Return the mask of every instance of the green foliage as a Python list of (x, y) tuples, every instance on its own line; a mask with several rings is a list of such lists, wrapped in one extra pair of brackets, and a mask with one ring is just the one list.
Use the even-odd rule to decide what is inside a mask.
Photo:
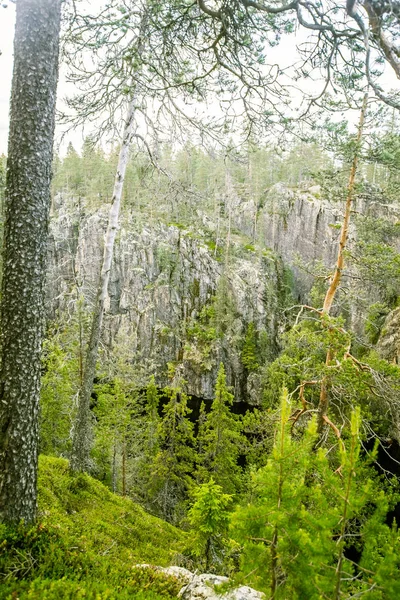
[(163, 390), (169, 401), (163, 406), (163, 417), (159, 425), (158, 436), (160, 448), (149, 465), (151, 476), (149, 483), (148, 500), (153, 509), (162, 517), (172, 523), (179, 523), (184, 514), (184, 504), (187, 498), (187, 494), (192, 484), (191, 474), (194, 462), (194, 442), (193, 426), (188, 417), (191, 411), (187, 405), (187, 396), (183, 389), (184, 383), (175, 372), (171, 385)]
[[(322, 320), (312, 312), (284, 335), (282, 354), (265, 369), (263, 377), (263, 399), (265, 407), (274, 408), (282, 386), (286, 386), (301, 402), (305, 402), (309, 410), (317, 409), (320, 397), (321, 381), (325, 378), (329, 398), (335, 399), (330, 404), (329, 412), (331, 420), (341, 429), (348, 429), (348, 424), (352, 410), (358, 405), (362, 408), (363, 416), (376, 433), (383, 435), (388, 430), (392, 412), (399, 391), (398, 367), (383, 360), (377, 360), (374, 354), (364, 356), (362, 362), (350, 353), (352, 337), (343, 327), (343, 319), (324, 316)], [(332, 440), (335, 436), (331, 427), (328, 433)], [(331, 360), (325, 363), (329, 349)]]
[(71, 445), (71, 438), (70, 434), (75, 412), (74, 399), (79, 389), (79, 384), (82, 374), (84, 349), (83, 340), (88, 324), (88, 315), (84, 309), (82, 299), (78, 299), (76, 311), (69, 320), (65, 318), (53, 323), (49, 326), (46, 339), (44, 343), (42, 360), (44, 371), (42, 378), (41, 394), (40, 437), (40, 447), (42, 452), (61, 456), (67, 456)]
[(369, 342), (375, 345), (379, 338), (384, 321), (389, 312), (388, 306), (381, 302), (377, 302), (370, 306), (369, 309), (365, 326), (365, 333)]
[(380, 219), (373, 217), (360, 217), (357, 222), (357, 228), (358, 234), (354, 261), (365, 288), (369, 290), (372, 284), (379, 295), (380, 301), (392, 308), (396, 305), (400, 283), (400, 256), (396, 248), (400, 233), (399, 223), (394, 223), (387, 219)]
[(243, 417), (243, 432), (246, 438), (246, 444), (245, 448), (246, 454), (246, 462), (250, 469), (256, 467), (260, 467), (265, 465), (271, 452), (274, 440), (274, 434), (276, 422), (276, 413), (269, 408), (264, 410), (257, 408), (251, 411), (247, 411)]
[(96, 600), (135, 598), (140, 599), (149, 598), (155, 599), (176, 597), (177, 590), (176, 580), (167, 579), (151, 570), (133, 569), (134, 564), (146, 562), (164, 565), (169, 564), (174, 554), (182, 549), (185, 544), (185, 534), (145, 512), (131, 501), (114, 495), (103, 485), (86, 474), (72, 475), (66, 460), (41, 456), (39, 474), (39, 506), (40, 524), (31, 529), (0, 526), (0, 570), (2, 582), (2, 598), (16, 598), (15, 592), (23, 599), (89, 598)]
[[(291, 578), (298, 578), (305, 581), (299, 597), (313, 598), (313, 595), (307, 595), (313, 587), (311, 575), (312, 567), (307, 565), (313, 545), (309, 531), (303, 529), (303, 524), (300, 517), (307, 493), (307, 476), (310, 465), (310, 456), (316, 434), (316, 425), (312, 422), (301, 442), (295, 442), (290, 435), (288, 420), (290, 413), (287, 392), (282, 395), (281, 416), (272, 453), (266, 466), (252, 474), (249, 493), (251, 500), (249, 504), (239, 509), (233, 516), (233, 537), (243, 544), (242, 572), (258, 587), (271, 590), (271, 597), (288, 598), (287, 591), (292, 585)], [(313, 542), (316, 550), (326, 557), (327, 549), (325, 544), (321, 546), (321, 532), (316, 528)], [(289, 579), (288, 587), (276, 597), (277, 588), (284, 581)]]
[[(328, 347), (335, 353), (342, 357), (351, 340), (351, 336), (342, 329), (343, 319), (328, 318), (324, 324), (312, 313), (282, 336), (282, 351), (279, 357), (266, 368), (264, 376), (264, 401), (267, 406), (274, 406), (283, 386), (288, 387), (289, 391), (294, 391), (304, 381), (319, 381), (327, 369), (325, 364)], [(311, 385), (306, 387), (305, 394), (308, 401), (317, 403), (319, 396), (318, 386)]]
[(232, 501), (232, 495), (224, 494), (221, 486), (217, 485), (212, 477), (209, 481), (197, 487), (192, 493), (194, 502), (188, 513), (189, 523), (195, 532), (195, 536), (193, 544), (194, 551), (196, 555), (205, 560), (205, 568), (207, 572), (214, 562), (222, 561), (220, 555), (228, 543), (224, 538), (228, 529), (230, 512), (228, 511)]
[(154, 492), (153, 468), (158, 459), (158, 456), (161, 450), (161, 441), (160, 437), (161, 421), (159, 414), (160, 395), (156, 385), (154, 375), (149, 380), (146, 390), (144, 399), (145, 405), (142, 415), (136, 415), (131, 424), (131, 428), (136, 434), (137, 442), (132, 452), (131, 479), (132, 481), (131, 492), (144, 506), (148, 506), (154, 510), (152, 503), (152, 496)]
[(159, 405), (160, 399), (157, 387), (156, 387), (154, 375), (149, 379), (150, 380), (146, 390), (146, 408), (147, 420), (145, 434), (145, 452), (146, 456), (150, 457), (155, 455), (159, 447), (159, 426), (160, 420), (158, 410), (159, 412)]
[(186, 342), (184, 350), (184, 359), (190, 361), (194, 368), (199, 368), (206, 371), (211, 369), (214, 363), (213, 358), (213, 352), (218, 336), (216, 325), (215, 308), (214, 301), (204, 306), (200, 312), (199, 317), (190, 319), (186, 325), (185, 334), (186, 338)]
[(219, 279), (214, 301), (213, 325), (219, 337), (221, 337), (232, 328), (232, 325), (237, 312), (231, 289), (230, 289), (228, 280), (226, 275), (222, 275)]
[(237, 417), (230, 410), (233, 403), (233, 397), (226, 383), (225, 369), (221, 362), (218, 374), (215, 391), (215, 396), (209, 413), (204, 415), (198, 433), (197, 477), (200, 482), (207, 482), (211, 478), (222, 488), (223, 492), (231, 494), (236, 493), (242, 485), (242, 474), (241, 469), (238, 465), (238, 458), (244, 444), (241, 432), (241, 424)]
[(254, 371), (258, 369), (259, 365), (258, 360), (257, 341), (256, 334), (256, 330), (253, 322), (250, 322), (247, 327), (246, 333), (243, 346), (241, 357), (243, 365), (248, 372)]
[[(97, 395), (97, 400), (94, 411), (97, 421), (95, 446), (92, 453), (98, 474), (103, 474), (103, 479), (112, 485), (113, 491), (121, 490), (121, 484), (126, 487), (124, 479), (123, 483), (117, 469), (117, 462), (116, 457), (121, 455), (122, 461), (126, 459), (127, 451), (137, 450), (137, 430), (143, 427), (142, 408), (136, 390), (126, 384), (120, 378), (116, 377), (111, 381), (95, 385), (94, 390)], [(123, 493), (129, 491), (124, 488)], [(124, 472), (121, 478), (125, 478)], [(111, 481), (107, 478), (111, 475)]]
[(398, 199), (398, 195), (400, 188), (400, 134), (391, 127), (391, 130), (381, 135), (372, 136), (370, 148), (366, 158), (373, 163), (375, 167), (374, 178), (384, 189), (386, 197), (395, 201)]
[(21, 600), (142, 600), (171, 600), (176, 598), (177, 587), (175, 582), (164, 577), (160, 577), (160, 586), (157, 581), (153, 581), (151, 587), (147, 585), (145, 591), (135, 588), (138, 583), (140, 587), (144, 583), (133, 579), (133, 584), (129, 581), (122, 586), (114, 587), (104, 583), (100, 583), (96, 581), (82, 582), (73, 581), (63, 578), (57, 581), (39, 578), (29, 582), (21, 582), (10, 584), (0, 585), (0, 595), (5, 600), (13, 600), (17, 597)]
[(174, 249), (167, 245), (161, 244), (157, 248), (157, 259), (160, 271), (164, 273), (169, 280), (172, 276), (177, 264), (178, 258), (177, 253)]
[[(314, 420), (297, 440), (291, 434), (291, 409), (286, 391), (282, 397), (280, 422), (275, 435), (275, 443), (267, 465), (253, 473), (248, 494), (248, 502), (234, 513), (232, 531), (235, 538), (244, 545), (241, 572), (246, 581), (268, 592), (272, 598), (290, 600), (300, 598), (315, 600), (325, 597), (338, 600), (344, 593), (346, 597), (377, 587), (376, 598), (390, 597), (382, 593), (382, 574), (386, 569), (391, 578), (390, 583), (385, 584), (387, 589), (397, 590), (400, 579), (397, 569), (398, 561), (388, 549), (396, 530), (385, 524), (385, 514), (396, 499), (390, 488), (386, 490), (371, 469), (369, 460), (362, 459), (359, 435), (360, 411), (352, 413), (350, 435), (347, 444), (341, 441), (336, 463), (322, 447), (315, 453), (316, 425)], [(355, 546), (362, 554), (361, 565), (365, 565), (355, 578), (354, 564), (346, 556), (346, 547)]]

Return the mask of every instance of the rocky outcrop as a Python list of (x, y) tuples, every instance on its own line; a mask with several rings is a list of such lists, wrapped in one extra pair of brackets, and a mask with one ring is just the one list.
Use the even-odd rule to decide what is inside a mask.
[(212, 574), (195, 574), (184, 568), (173, 566), (165, 568), (148, 565), (136, 565), (140, 568), (152, 568), (169, 576), (176, 578), (183, 584), (178, 594), (178, 598), (185, 600), (262, 600), (266, 595), (247, 586), (242, 586), (234, 588), (224, 592), (218, 592), (218, 586), (225, 584), (229, 584), (229, 578)]
[[(318, 263), (330, 269), (335, 265), (338, 249), (338, 242), (343, 216), (343, 202), (328, 201), (321, 197), (321, 186), (311, 185), (292, 189), (279, 182), (266, 191), (261, 207), (251, 201), (241, 202), (238, 198), (233, 201), (233, 219), (236, 226), (242, 231), (262, 244), (271, 248), (276, 254), (281, 256), (286, 265), (290, 265), (295, 276), (297, 293), (302, 299), (306, 296), (314, 282), (312, 275), (308, 273)], [(395, 222), (399, 219), (400, 211), (398, 206), (383, 203), (377, 200), (376, 194), (362, 195), (354, 199), (353, 215), (359, 214), (386, 218)], [(350, 225), (349, 248), (351, 248), (355, 235), (354, 218)]]
[(377, 345), (377, 349), (382, 358), (398, 364), (400, 363), (400, 308), (397, 308), (390, 312), (384, 322)]

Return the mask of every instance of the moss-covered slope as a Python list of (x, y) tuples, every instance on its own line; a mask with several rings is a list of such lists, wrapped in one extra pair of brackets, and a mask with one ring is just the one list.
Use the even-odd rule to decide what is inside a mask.
[(140, 507), (128, 499), (112, 494), (104, 485), (85, 474), (71, 475), (66, 460), (41, 456), (39, 475), (39, 525), (28, 531), (22, 527), (12, 530), (0, 525), (0, 599), (76, 599), (83, 598), (91, 600), (138, 598), (147, 600), (174, 597), (176, 590), (172, 581), (166, 580), (150, 570), (139, 570), (132, 567), (138, 563), (170, 564), (185, 545), (186, 537), (184, 533), (159, 519), (149, 515)]

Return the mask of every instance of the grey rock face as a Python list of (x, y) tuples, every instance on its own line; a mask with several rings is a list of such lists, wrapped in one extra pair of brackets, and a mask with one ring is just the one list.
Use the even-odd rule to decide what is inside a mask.
[[(160, 373), (165, 372), (168, 361), (182, 365), (188, 393), (201, 398), (212, 399), (219, 362), (224, 361), (229, 385), (233, 386), (236, 397), (255, 404), (259, 401), (259, 384), (257, 373), (245, 373), (240, 354), (240, 348), (247, 325), (253, 321), (258, 332), (262, 332), (274, 348), (280, 325), (280, 289), (284, 278), (282, 261), (292, 269), (295, 294), (300, 303), (305, 300), (315, 280), (311, 273), (315, 264), (320, 263), (328, 274), (335, 263), (343, 213), (342, 202), (330, 203), (320, 198), (320, 189), (316, 186), (294, 191), (281, 184), (276, 184), (268, 192), (261, 207), (250, 200), (243, 201), (233, 193), (229, 202), (232, 221), (232, 231), (229, 263), (217, 259), (215, 249), (209, 240), (215, 240), (216, 227), (209, 216), (199, 214), (196, 229), (156, 222), (141, 227), (137, 224), (134, 212), (125, 211), (117, 240), (110, 282), (103, 343), (110, 345), (114, 341), (127, 347), (129, 358), (135, 364), (149, 364), (153, 371), (157, 370), (160, 385), (166, 384)], [(56, 198), (51, 226), (50, 263), (48, 278), (48, 312), (52, 318), (60, 311), (70, 310), (79, 295), (83, 295), (89, 308), (96, 292), (108, 212), (108, 205), (92, 214), (85, 207), (70, 199)], [(197, 333), (188, 337), (187, 331), (194, 322), (198, 322), (202, 309), (210, 304), (217, 291), (223, 272), (226, 279), (226, 294), (231, 298), (232, 320), (227, 331), (210, 342), (208, 352)], [(350, 324), (358, 332), (362, 331), (365, 306), (379, 300), (371, 289), (362, 299), (351, 278), (345, 283), (351, 292), (343, 297)], [(392, 218), (393, 208), (363, 198), (355, 202), (354, 211)], [(349, 247), (351, 251), (355, 233), (352, 224), (349, 237)], [(309, 273), (300, 264), (309, 266)], [(351, 271), (346, 268), (345, 279)]]
[(382, 357), (391, 362), (400, 363), (400, 308), (396, 308), (387, 316), (383, 325), (380, 337), (377, 344), (377, 349)]
[[(283, 258), (284, 262), (293, 268), (299, 295), (304, 296), (310, 289), (313, 283), (312, 277), (298, 267), (299, 260), (304, 264), (310, 265), (318, 261), (329, 267), (334, 265), (337, 253), (338, 227), (341, 223), (343, 215), (341, 203), (336, 205), (319, 199), (320, 186), (314, 186), (304, 191), (295, 191), (282, 184), (276, 184), (268, 192), (262, 207), (258, 211), (256, 231), (255, 235), (259, 242), (266, 245)], [(254, 224), (256, 207), (252, 201), (238, 206), (234, 214), (235, 224), (250, 236), (254, 230)]]
[[(233, 221), (240, 230), (251, 236), (261, 245), (271, 248), (276, 255), (282, 257), (284, 264), (290, 267), (294, 281), (295, 298), (301, 303), (309, 303), (309, 293), (316, 280), (314, 274), (329, 276), (337, 260), (338, 245), (343, 217), (344, 205), (342, 201), (334, 202), (321, 198), (321, 188), (317, 186), (294, 190), (278, 183), (270, 188), (265, 197), (262, 206), (257, 207), (253, 202), (235, 203), (233, 210)], [(349, 326), (361, 336), (363, 332), (365, 316), (368, 306), (381, 300), (377, 289), (362, 281), (355, 262), (351, 265), (346, 257), (342, 288), (346, 288), (346, 292), (339, 291), (337, 300), (347, 317)], [(373, 192), (354, 199), (347, 248), (351, 255), (355, 248), (356, 235), (355, 216), (360, 215), (387, 220), (393, 223), (398, 222), (400, 217), (399, 205), (385, 204), (379, 201), (379, 196)]]
[[(225, 363), (228, 381), (234, 388), (236, 397), (246, 395), (246, 379), (240, 357), (240, 343), (249, 322), (253, 322), (258, 330), (266, 332), (271, 341), (276, 337), (278, 304), (277, 281), (280, 275), (280, 263), (271, 255), (245, 250), (246, 239), (241, 240), (239, 235), (232, 242), (232, 255), (228, 267), (214, 256), (214, 251), (207, 242), (207, 231), (186, 229), (173, 225), (158, 223), (140, 228), (135, 224), (134, 215), (126, 212), (118, 235), (110, 280), (104, 341), (124, 339), (129, 347), (129, 359), (137, 362), (150, 361), (161, 373), (169, 362), (184, 364), (183, 374), (189, 394), (203, 398), (212, 398), (219, 364), (222, 359)], [(66, 309), (82, 294), (89, 307), (95, 296), (101, 262), (108, 207), (91, 214), (86, 214), (71, 203), (58, 201), (51, 225), (50, 266), (48, 277), (48, 309), (51, 317)], [(227, 280), (226, 287), (232, 306), (232, 322), (226, 334), (213, 338), (211, 352), (206, 357), (199, 341), (194, 334), (188, 339), (186, 330), (199, 316), (203, 308), (210, 305), (218, 287), (223, 271)], [(248, 397), (256, 401), (255, 384), (250, 381)]]
[[(308, 291), (311, 279), (296, 267), (299, 257), (303, 264), (312, 264), (318, 261), (328, 267), (332, 267), (337, 259), (338, 243), (344, 208), (343, 202), (334, 203), (321, 198), (321, 187), (317, 186), (294, 190), (278, 182), (267, 191), (262, 207), (257, 207), (253, 201), (235, 203), (233, 210), (233, 219), (236, 226), (247, 235), (255, 237), (259, 243), (269, 247), (282, 257), (286, 264), (293, 266), (301, 291)], [(399, 216), (399, 208), (394, 205), (382, 204), (364, 196), (353, 200), (353, 213), (381, 217), (397, 220)], [(351, 221), (349, 241), (350, 247), (355, 234), (354, 225)]]

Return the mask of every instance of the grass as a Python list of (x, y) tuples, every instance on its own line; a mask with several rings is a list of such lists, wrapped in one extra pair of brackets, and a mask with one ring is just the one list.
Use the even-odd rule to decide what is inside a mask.
[(174, 562), (174, 557), (184, 549), (187, 538), (186, 534), (161, 520), (148, 514), (139, 506), (128, 499), (113, 494), (102, 484), (86, 474), (71, 475), (67, 460), (44, 456), (40, 458), (39, 479), (39, 517), (37, 526), (29, 529), (22, 527), (10, 528), (0, 524), (0, 598), (7, 600), (60, 600), (74, 599), (97, 600), (119, 599), (156, 600), (175, 597), (179, 587), (174, 579), (165, 577), (154, 570), (136, 568), (136, 564), (149, 563), (164, 566)]

